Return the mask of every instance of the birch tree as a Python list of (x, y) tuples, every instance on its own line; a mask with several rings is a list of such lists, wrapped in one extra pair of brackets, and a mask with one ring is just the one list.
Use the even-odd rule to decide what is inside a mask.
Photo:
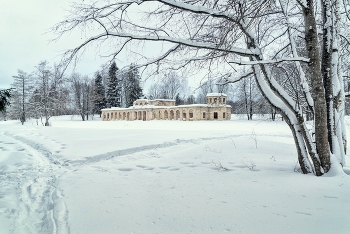
[[(341, 170), (341, 165), (345, 165), (346, 139), (344, 124), (344, 96), (338, 48), (339, 34), (338, 30), (340, 22), (348, 24), (349, 20), (343, 9), (350, 9), (346, 1), (332, 0), (322, 0), (318, 2), (311, 0), (293, 0), (289, 1), (279, 0), (254, 0), (250, 1), (234, 0), (227, 1), (195, 0), (180, 1), (172, 0), (129, 0), (101, 1), (73, 5), (71, 16), (54, 26), (54, 30), (61, 36), (75, 30), (83, 30), (82, 35), (88, 35), (84, 42), (66, 53), (62, 62), (68, 64), (74, 62), (88, 46), (98, 45), (102, 48), (110, 46), (105, 55), (110, 55), (112, 59), (119, 56), (122, 51), (127, 51), (137, 60), (139, 65), (158, 72), (169, 67), (174, 70), (187, 69), (192, 71), (199, 70), (225, 78), (226, 82), (235, 82), (252, 75), (259, 89), (268, 102), (281, 114), (292, 131), (298, 155), (298, 160), (303, 173), (313, 173), (319, 177), (333, 168)], [(313, 114), (314, 129), (311, 134), (307, 128), (303, 110), (274, 75), (271, 67), (277, 64), (281, 66), (288, 64), (294, 64), (298, 70), (297, 81), (300, 85), (306, 103)], [(304, 57), (296, 46), (296, 38), (302, 38)], [(149, 54), (141, 48), (147, 48), (149, 42), (158, 49)], [(318, 35), (324, 35), (320, 41)]]

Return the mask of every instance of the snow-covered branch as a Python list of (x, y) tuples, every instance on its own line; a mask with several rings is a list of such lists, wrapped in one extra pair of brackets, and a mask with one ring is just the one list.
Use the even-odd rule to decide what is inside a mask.
[[(225, 11), (221, 11), (213, 9), (214, 8), (210, 9), (203, 6), (195, 5), (188, 4), (184, 2), (180, 2), (172, 0), (157, 0), (157, 1), (172, 7), (183, 10), (193, 12), (193, 13), (206, 14), (210, 15), (214, 17), (223, 18), (231, 21), (233, 20), (235, 15), (226, 13)], [(152, 1), (154, 0), (149, 0)]]
[(311, 61), (307, 58), (301, 57), (294, 57), (290, 58), (282, 58), (270, 60), (251, 61), (233, 60), (228, 62), (231, 63), (232, 63), (240, 65), (249, 65), (266, 64), (271, 64), (285, 62), (287, 62), (296, 61), (309, 63), (307, 62)]
[(249, 72), (243, 74), (239, 76), (235, 77), (232, 76), (232, 73), (228, 74), (222, 78), (224, 79), (222, 80), (225, 80), (225, 82), (219, 83), (216, 84), (219, 85), (225, 85), (229, 83), (235, 83), (241, 80), (250, 76), (254, 75), (254, 72), (253, 71), (249, 71)]
[(232, 53), (243, 56), (248, 56), (257, 55), (259, 52), (251, 49), (245, 49), (233, 47), (229, 48), (222, 48), (217, 44), (194, 41), (186, 39), (169, 37), (165, 36), (136, 35), (128, 33), (114, 32), (110, 32), (106, 33), (103, 33), (88, 39), (78, 47), (75, 49), (79, 49), (89, 43), (96, 40), (109, 36), (124, 38), (129, 38), (134, 40), (149, 41), (164, 41), (181, 45), (197, 48)]

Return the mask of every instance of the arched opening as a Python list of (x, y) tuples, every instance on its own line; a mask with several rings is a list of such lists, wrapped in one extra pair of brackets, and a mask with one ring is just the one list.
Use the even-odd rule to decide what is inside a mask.
[(163, 112), (159, 111), (159, 118), (161, 121), (162, 117), (162, 113)]
[(129, 122), (130, 118), (130, 112), (127, 112), (127, 119)]
[(226, 117), (226, 113), (224, 111), (223, 113), (223, 119), (227, 118)]
[(109, 120), (109, 113), (107, 113), (107, 120)]
[(172, 110), (170, 110), (170, 120), (173, 120), (174, 118), (174, 111)]
[(143, 120), (144, 121), (148, 120), (146, 118), (146, 111), (143, 111), (143, 118), (142, 116)]
[(192, 119), (193, 119), (193, 110), (191, 108), (189, 111), (189, 118)]
[(164, 112), (164, 120), (167, 120), (168, 118), (168, 111), (166, 109)]
[(204, 119), (206, 119), (206, 112), (203, 112), (202, 117)]
[(138, 111), (138, 118), (136, 119), (141, 120), (142, 120), (142, 111)]
[(182, 120), (185, 121), (187, 116), (186, 113), (186, 111), (184, 109), (182, 115)]
[(218, 119), (218, 112), (214, 112), (214, 119)]
[(127, 119), (126, 118), (126, 114), (127, 113), (123, 112), (123, 120)]
[(180, 111), (178, 110), (176, 110), (176, 115), (175, 119), (178, 120), (180, 119)]

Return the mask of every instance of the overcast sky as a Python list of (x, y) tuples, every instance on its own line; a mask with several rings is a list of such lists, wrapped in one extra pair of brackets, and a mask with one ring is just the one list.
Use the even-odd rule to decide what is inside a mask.
[[(63, 19), (68, 13), (64, 10), (69, 8), (70, 0), (0, 0), (0, 88), (8, 88), (13, 80), (12, 76), (16, 75), (18, 68), (28, 73), (33, 72), (40, 61), (46, 60), (52, 65), (60, 61), (60, 55), (66, 49), (76, 46), (80, 39), (72, 37), (68, 39), (50, 43), (48, 42), (56, 36), (51, 33), (47, 33), (52, 26)], [(76, 69), (79, 72), (85, 75), (91, 75), (99, 69), (103, 61), (93, 56), (85, 56), (85, 58)]]

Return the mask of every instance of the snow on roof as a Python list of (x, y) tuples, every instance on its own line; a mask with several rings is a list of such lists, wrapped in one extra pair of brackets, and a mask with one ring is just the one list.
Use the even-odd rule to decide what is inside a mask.
[[(127, 108), (114, 107), (107, 109), (109, 108), (101, 109), (106, 111), (117, 110), (133, 110), (150, 109), (164, 109), (181, 108), (198, 107), (212, 107), (212, 105), (206, 104), (186, 104), (188, 105), (170, 106), (159, 106), (151, 105), (135, 106), (131, 106)], [(218, 105), (221, 106), (231, 107), (230, 108), (232, 107), (229, 105)]]
[(228, 96), (226, 94), (222, 93), (209, 93), (205, 96), (209, 97), (207, 96)]
[(207, 107), (210, 105), (206, 104), (188, 104), (186, 105), (180, 105), (175, 107)]
[(173, 99), (152, 99), (154, 100), (150, 100), (153, 101), (176, 101)]

